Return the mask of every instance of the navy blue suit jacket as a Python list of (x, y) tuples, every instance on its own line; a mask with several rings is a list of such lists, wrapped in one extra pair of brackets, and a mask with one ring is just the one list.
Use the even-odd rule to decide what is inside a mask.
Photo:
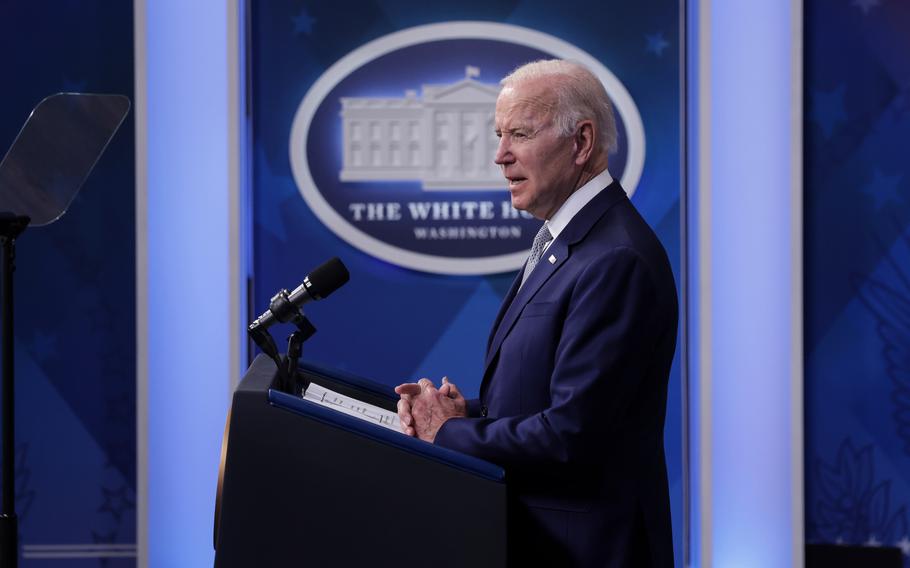
[(510, 511), (509, 564), (534, 566), (661, 567), (673, 565), (668, 486), (663, 441), (668, 376), (676, 344), (678, 313), (676, 289), (667, 255), (654, 233), (636, 211), (618, 182), (614, 182), (580, 210), (543, 256), (519, 291), (520, 273), (504, 301), (489, 339), (479, 400), (469, 401), (469, 417), (446, 420), (434, 442), (505, 466), (513, 498)]

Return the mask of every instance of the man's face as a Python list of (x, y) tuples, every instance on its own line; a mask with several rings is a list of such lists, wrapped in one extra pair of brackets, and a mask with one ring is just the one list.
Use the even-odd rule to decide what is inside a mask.
[(497, 100), (495, 115), (495, 128), (500, 140), (494, 162), (502, 167), (503, 175), (508, 179), (512, 205), (517, 209), (526, 211), (540, 219), (549, 219), (574, 190), (579, 173), (575, 161), (573, 136), (560, 136), (553, 121), (554, 97), (547, 79), (526, 81), (510, 87), (503, 88)]

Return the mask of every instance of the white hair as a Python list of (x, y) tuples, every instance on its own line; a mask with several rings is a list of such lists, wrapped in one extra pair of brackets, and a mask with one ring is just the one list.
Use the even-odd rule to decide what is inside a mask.
[(598, 136), (598, 146), (602, 151), (613, 152), (617, 147), (617, 129), (612, 104), (601, 81), (586, 67), (574, 61), (553, 59), (536, 61), (521, 65), (500, 81), (502, 87), (512, 87), (529, 80), (552, 78), (556, 97), (556, 104), (554, 122), (561, 135), (566, 136), (572, 135), (580, 121), (590, 120), (594, 122)]

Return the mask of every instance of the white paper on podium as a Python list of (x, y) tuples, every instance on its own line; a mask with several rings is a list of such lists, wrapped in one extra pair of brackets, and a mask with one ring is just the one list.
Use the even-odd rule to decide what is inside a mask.
[(341, 412), (401, 433), (399, 418), (396, 413), (356, 399), (342, 395), (315, 383), (311, 382), (309, 386), (304, 392), (304, 399)]

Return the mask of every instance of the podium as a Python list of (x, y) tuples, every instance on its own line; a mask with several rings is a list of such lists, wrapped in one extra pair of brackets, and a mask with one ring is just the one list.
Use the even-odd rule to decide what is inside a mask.
[[(272, 388), (278, 378), (273, 360), (259, 354), (234, 392), (224, 438), (216, 504), (214, 539), (216, 568), (305, 566), (322, 567), (369, 566), (506, 567), (507, 530), (506, 517), (507, 497), (504, 470), (493, 464), (404, 435)], [(300, 369), (308, 381), (393, 411), (398, 397), (389, 386), (309, 364)]]

